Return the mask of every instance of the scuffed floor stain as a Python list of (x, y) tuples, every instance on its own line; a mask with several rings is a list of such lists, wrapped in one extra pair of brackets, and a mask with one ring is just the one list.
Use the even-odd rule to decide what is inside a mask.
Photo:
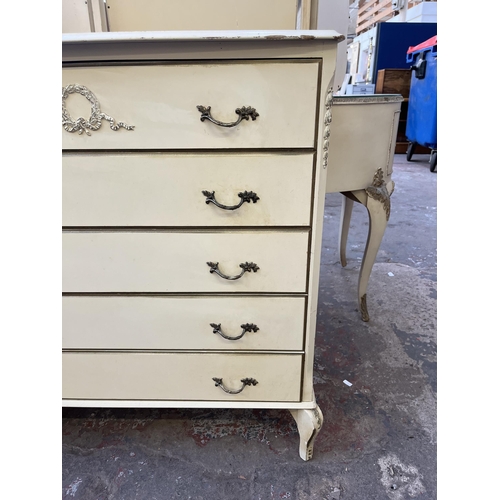
[(102, 438), (102, 446), (110, 445), (114, 438), (121, 439), (127, 432), (134, 431), (142, 432), (148, 429), (153, 423), (157, 421), (160, 415), (158, 411), (149, 409), (142, 410), (104, 409), (68, 408), (63, 408), (63, 425), (62, 432), (64, 436), (70, 436), (74, 439), (79, 437), (83, 437), (93, 434)]
[(66, 497), (70, 496), (71, 497), (75, 497), (76, 494), (79, 486), (83, 481), (80, 477), (78, 477), (73, 481), (71, 482), (69, 486), (65, 488), (64, 492), (64, 496)]
[(427, 492), (422, 482), (423, 477), (415, 466), (403, 464), (394, 453), (390, 453), (385, 456), (378, 459), (378, 463), (381, 473), (381, 481), (389, 497), (393, 500), (402, 500), (407, 496), (414, 498)]
[(268, 436), (287, 436), (298, 433), (292, 417), (286, 411), (254, 410), (247, 410), (243, 412), (228, 412), (224, 410), (213, 410), (199, 418), (194, 418), (185, 425), (186, 432), (200, 448), (206, 446), (211, 440), (229, 436), (238, 436), (246, 440), (255, 440), (270, 446), (271, 442)]
[(307, 476), (298, 480), (295, 484), (294, 493), (291, 498), (298, 500), (311, 500), (315, 499), (322, 500), (337, 500), (340, 498), (341, 490), (340, 482), (334, 478), (321, 476), (316, 474), (308, 474)]

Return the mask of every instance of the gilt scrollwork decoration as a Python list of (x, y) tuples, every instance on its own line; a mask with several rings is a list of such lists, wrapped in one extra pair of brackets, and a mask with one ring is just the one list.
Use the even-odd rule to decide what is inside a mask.
[[(92, 131), (96, 131), (100, 129), (103, 119), (109, 122), (111, 130), (116, 131), (122, 128), (129, 130), (134, 130), (135, 126), (132, 126), (120, 121), (118, 122), (112, 117), (101, 111), (99, 102), (96, 96), (85, 86), (77, 84), (70, 84), (62, 88), (62, 125), (67, 132), (73, 133), (77, 132), (80, 136), (84, 131), (86, 135), (90, 136)], [(90, 102), (91, 106), (91, 113), (88, 119), (80, 117), (75, 120), (71, 117), (66, 107), (66, 100), (68, 96), (75, 93), (80, 94)]]
[(362, 319), (362, 321), (368, 322), (369, 320), (369, 315), (367, 305), (367, 295), (365, 294), (361, 297), (360, 302), (360, 311)]
[(387, 185), (384, 179), (383, 171), (380, 167), (376, 172), (373, 179), (372, 185), (365, 189), (367, 195), (373, 199), (382, 203), (384, 210), (386, 214), (386, 220), (388, 221), (390, 217), (390, 211), (391, 207), (390, 200), (390, 194), (387, 188)]
[(332, 121), (332, 117), (331, 108), (333, 104), (334, 94), (332, 86), (328, 90), (325, 105), (324, 126), (323, 143), (323, 148), (322, 165), (325, 170), (328, 166), (329, 148), (329, 141), (331, 133), (330, 129), (330, 125)]

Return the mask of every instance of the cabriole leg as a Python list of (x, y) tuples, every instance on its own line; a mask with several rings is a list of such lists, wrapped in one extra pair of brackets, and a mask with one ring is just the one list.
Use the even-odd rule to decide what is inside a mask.
[(366, 296), (369, 278), (379, 249), (385, 232), (388, 221), (387, 214), (382, 203), (369, 197), (366, 199), (366, 206), (369, 216), (369, 230), (364, 254), (359, 275), (358, 288), (358, 300), (363, 321), (369, 321), (369, 316), (367, 308), (367, 301)]
[(374, 177), (372, 185), (363, 190), (355, 191), (348, 193), (358, 201), (364, 205), (367, 209), (369, 217), (369, 229), (367, 241), (359, 275), (358, 286), (358, 301), (363, 322), (369, 321), (369, 316), (367, 308), (367, 299), (366, 295), (369, 278), (385, 231), (390, 215), (390, 197), (394, 189), (394, 183), (391, 179), (387, 183), (384, 179), (383, 171), (379, 168)]
[(349, 198), (345, 195), (343, 195), (342, 200), (341, 216), (340, 220), (339, 241), (339, 251), (340, 261), (343, 268), (347, 265), (346, 252), (346, 248), (349, 229), (352, 211), (354, 202)]
[(289, 410), (296, 422), (299, 434), (300, 441), (299, 450), (299, 454), (302, 459), (306, 461), (312, 459), (314, 442), (323, 423), (323, 415), (318, 405), (313, 409), (307, 409)]

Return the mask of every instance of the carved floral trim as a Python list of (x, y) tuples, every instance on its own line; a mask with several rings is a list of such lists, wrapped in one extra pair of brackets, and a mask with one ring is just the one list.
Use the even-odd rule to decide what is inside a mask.
[(365, 189), (367, 195), (373, 199), (382, 203), (384, 210), (386, 214), (386, 220), (388, 221), (390, 217), (390, 195), (388, 191), (387, 186), (384, 180), (382, 168), (379, 168), (374, 176), (372, 185)]
[[(110, 122), (110, 128), (115, 131), (121, 128), (128, 130), (134, 130), (135, 127), (128, 125), (123, 122), (118, 122), (112, 117), (101, 111), (99, 102), (94, 94), (85, 86), (77, 84), (71, 84), (62, 88), (62, 125), (66, 131), (72, 133), (77, 132), (80, 136), (84, 131), (87, 136), (91, 136), (90, 130), (95, 131), (101, 127), (102, 123), (102, 118)], [(91, 113), (88, 121), (82, 117), (73, 120), (66, 108), (65, 102), (68, 96), (73, 93), (77, 93), (85, 97), (91, 103)]]
[(334, 96), (333, 87), (330, 87), (327, 92), (327, 95), (325, 103), (325, 108), (324, 125), (325, 125), (323, 137), (324, 141), (323, 144), (323, 148), (322, 165), (325, 170), (328, 166), (329, 146), (329, 139), (331, 134), (330, 129), (330, 125), (332, 120), (331, 107), (333, 104)]

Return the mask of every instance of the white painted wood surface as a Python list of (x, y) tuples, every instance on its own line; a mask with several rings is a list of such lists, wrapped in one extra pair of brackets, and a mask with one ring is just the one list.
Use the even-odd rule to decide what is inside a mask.
[(312, 409), (300, 409), (302, 410), (291, 409), (290, 412), (296, 422), (300, 437), (299, 453), (301, 458), (306, 461), (311, 459), (313, 454), (313, 449), (315, 440), (323, 424), (324, 417), (319, 406)]
[[(62, 131), (62, 149), (166, 149), (261, 148), (310, 148), (314, 146), (317, 91), (319, 65), (316, 61), (292, 62), (249, 62), (235, 61), (231, 64), (220, 63), (200, 64), (169, 64), (113, 66), (71, 67), (62, 69), (63, 87), (72, 84), (82, 85), (89, 89), (99, 101), (101, 111), (119, 121), (135, 127), (134, 130), (112, 130), (104, 119), (101, 127), (89, 135)], [(202, 122), (198, 105), (210, 106), (213, 118), (225, 123), (235, 122), (238, 117), (235, 110), (244, 106), (254, 107), (259, 115), (255, 120), (243, 120), (233, 128), (221, 127), (207, 120)], [(66, 107), (74, 122), (80, 116), (88, 119), (91, 113), (90, 101), (75, 92), (66, 99)]]
[(117, 400), (75, 399), (67, 398), (62, 400), (63, 407), (110, 408), (217, 408), (236, 409), (281, 409), (285, 410), (296, 409), (311, 409), (316, 407), (316, 401), (295, 402), (259, 401), (213, 401), (195, 400), (191, 401), (183, 400), (126, 400), (128, 399)]
[(296, 18), (297, 0), (254, 0), (250, 2), (230, 0), (167, 0), (142, 0), (138, 2), (134, 0), (107, 0), (109, 25), (111, 31), (145, 31), (168, 30), (202, 30), (208, 27), (213, 30), (223, 30), (234, 29), (238, 30), (273, 29), (293, 30), (296, 25)]
[[(84, 150), (97, 148), (106, 156), (125, 150), (146, 154), (149, 149), (173, 149), (172, 153), (204, 153), (215, 148), (243, 157), (271, 151), (256, 151), (262, 148), (280, 148), (272, 152), (281, 155), (314, 151), (313, 192), (307, 202), (311, 223), (301, 228), (294, 224), (286, 231), (273, 226), (266, 230), (250, 226), (245, 231), (233, 226), (203, 226), (203, 230), (190, 230), (188, 226), (128, 231), (106, 225), (96, 231), (65, 231), (63, 235), (64, 290), (79, 295), (67, 299), (91, 299), (79, 293), (105, 291), (118, 298), (115, 292), (126, 291), (141, 293), (151, 291), (189, 294), (192, 301), (194, 294), (217, 292), (218, 296), (206, 296), (226, 303), (244, 296), (232, 292), (256, 293), (253, 298), (268, 299), (267, 292), (277, 292), (276, 301), (286, 298), (305, 301), (305, 329), (301, 354), (289, 354), (293, 346), (292, 336), (288, 337), (280, 352), (203, 350), (172, 352), (172, 345), (163, 352), (104, 352), (95, 344), (85, 352), (65, 352), (65, 379), (74, 384), (71, 395), (66, 390), (64, 404), (71, 406), (207, 407), (317, 409), (313, 387), (314, 348), (325, 187), (327, 171), (322, 167), (325, 99), (334, 74), (337, 42), (343, 38), (334, 32), (247, 32), (107, 33), (65, 37), (62, 60), (67, 63), (86, 63), (88, 68), (65, 67), (62, 72), (79, 70), (82, 75), (101, 75), (93, 81), (102, 83), (107, 77), (115, 83), (117, 74), (128, 76), (116, 86), (121, 97), (108, 108), (109, 102), (88, 85), (99, 99), (102, 110), (117, 119), (136, 126), (134, 132), (106, 130), (107, 122), (91, 136), (71, 138), (79, 147), (64, 145), (67, 154), (71, 148), (78, 155), (95, 154)], [(186, 141), (190, 129), (181, 121), (166, 130), (178, 139), (175, 144), (163, 130), (156, 141), (113, 139), (113, 134), (128, 138), (136, 134), (139, 125), (154, 123), (148, 116), (162, 108), (183, 107), (186, 101), (172, 100), (162, 88), (165, 79), (157, 79), (150, 97), (137, 104), (126, 93), (148, 88), (141, 68), (151, 67), (154, 60), (163, 63), (154, 67), (236, 67), (238, 77), (226, 87), (220, 73), (212, 78), (213, 86), (225, 98), (248, 87), (257, 96), (267, 96), (267, 105), (288, 107), (282, 122), (252, 130), (253, 135), (240, 140), (237, 134), (225, 142), (209, 130), (205, 142), (197, 137), (193, 142)], [(249, 367), (263, 366), (262, 373), (274, 375), (271, 392), (261, 388), (261, 381), (256, 374), (222, 373), (209, 376), (222, 377), (232, 389), (242, 377), (255, 377), (260, 384), (248, 387), (235, 400), (203, 391), (191, 396), (179, 395), (171, 385), (158, 385), (166, 378), (180, 379), (182, 385), (191, 375), (197, 378), (216, 357), (218, 369), (244, 366), (240, 360), (254, 358)], [(208, 260), (219, 262), (221, 271), (231, 275), (239, 271), (238, 262), (253, 261), (261, 267), (257, 273), (246, 273), (241, 280), (229, 282), (209, 273)], [(301, 424), (301, 457), (311, 459), (308, 446), (319, 428)], [(186, 360), (198, 359), (191, 369), (189, 377), (177, 376), (176, 362), (165, 364), (161, 356), (174, 356), (183, 369), (187, 369)], [(260, 79), (244, 73), (249, 67), (277, 67), (276, 75)], [(192, 260), (201, 257), (202, 279), (189, 267), (187, 281), (182, 266)], [(141, 389), (136, 392), (136, 382), (128, 380), (130, 367), (141, 372)], [(230, 110), (243, 104), (254, 106), (260, 114), (256, 122), (242, 125), (254, 125), (270, 115), (251, 102), (231, 105)], [(187, 96), (194, 80), (189, 78), (178, 86)], [(89, 107), (83, 98), (83, 111), (71, 111), (72, 116), (88, 116)], [(309, 68), (316, 68), (313, 99), (309, 98), (313, 72)], [(129, 117), (114, 110), (114, 106), (131, 111)], [(78, 96), (71, 96), (75, 107), (82, 103)], [(245, 252), (243, 258), (235, 258), (241, 249)], [(116, 68), (128, 68), (125, 73), (115, 72)], [(110, 60), (125, 66), (110, 66)], [(113, 366), (117, 369), (113, 376), (108, 370)], [(311, 420), (307, 413), (299, 419)], [(276, 183), (277, 190), (287, 181)], [(134, 65), (143, 60), (147, 65)], [(208, 249), (212, 256), (204, 258)], [(171, 289), (173, 275), (175, 291)]]
[[(92, 399), (185, 400), (276, 401), (300, 401), (300, 379), (302, 358), (300, 354), (275, 355), (271, 354), (223, 354), (201, 353), (100, 353), (66, 352), (62, 354), (62, 397), (70, 399)], [(214, 377), (223, 379), (224, 384), (228, 389), (237, 390), (242, 386), (241, 379), (250, 378), (256, 379), (259, 384), (246, 386), (240, 394), (227, 394), (219, 387), (215, 387)]]
[[(347, 264), (346, 247), (350, 221), (354, 200), (360, 203), (366, 207), (369, 221), (369, 226), (368, 233), (358, 279), (358, 303), (363, 321), (369, 321), (369, 316), (367, 302), (367, 292), (368, 284), (373, 266), (385, 232), (389, 219), (381, 201), (368, 196), (366, 190), (357, 190), (347, 193), (343, 196), (340, 224), (339, 252), (341, 264), (344, 268)], [(386, 187), (389, 198), (394, 190), (394, 183), (392, 180), (388, 182)]]
[[(67, 154), (63, 156), (62, 182), (64, 186), (62, 202), (63, 212), (63, 226), (237, 226), (308, 226), (310, 222), (311, 195), (313, 172), (313, 154), (280, 155), (242, 154), (139, 154), (124, 153), (100, 155)], [(215, 199), (222, 204), (232, 206), (240, 204), (239, 192), (252, 191), (258, 195), (258, 202), (246, 202), (236, 210), (224, 210), (212, 204), (207, 204), (203, 191), (215, 191)]]
[(62, 24), (62, 33), (78, 33), (87, 34), (92, 31), (90, 14), (88, 5), (86, 0), (62, 0), (62, 8), (61, 12)]
[[(269, 350), (301, 350), (303, 345), (305, 302), (304, 297), (235, 297), (207, 296), (203, 297), (129, 296), (64, 296), (62, 304), (62, 349), (136, 349)], [(258, 326), (258, 331), (249, 331), (239, 340), (227, 340), (218, 334), (214, 334), (210, 323), (220, 324), (222, 332), (227, 336), (236, 337), (242, 333), (242, 324), (250, 323)]]
[[(308, 50), (318, 48), (317, 41), (328, 41), (336, 43), (329, 48), (334, 49), (336, 44), (346, 38), (334, 30), (280, 30), (272, 29), (270, 30), (175, 30), (153, 31), (142, 31), (63, 34), (62, 39), (63, 45), (67, 47), (72, 44), (87, 46), (86, 53), (94, 58), (93, 47), (89, 47), (90, 44), (103, 42), (107, 44), (119, 42), (131, 43), (138, 42), (142, 45), (143, 54), (149, 48), (144, 46), (150, 42), (166, 42), (170, 45), (177, 42), (183, 42), (186, 49), (184, 59), (195, 59), (197, 54), (200, 58), (207, 58), (203, 53), (198, 54), (188, 53), (189, 46), (184, 43), (193, 41), (200, 42), (216, 41), (226, 44), (231, 41), (249, 42), (270, 42), (277, 46), (284, 46), (283, 42), (292, 41), (297, 42), (295, 54), (289, 52), (288, 57), (296, 57), (305, 46)], [(243, 60), (247, 54), (240, 52), (236, 57)], [(130, 47), (122, 43), (121, 47), (125, 53)], [(268, 50), (269, 46), (265, 45), (261, 49)], [(242, 45), (241, 50), (248, 48)]]
[(330, 146), (332, 153), (329, 157), (326, 192), (335, 192), (352, 191), (366, 188), (372, 184), (374, 176), (378, 168), (382, 168), (385, 177), (389, 182), (392, 169), (402, 97), (397, 95), (372, 95), (374, 96), (347, 97), (339, 96), (334, 98), (334, 104), (331, 109), (332, 116)]
[[(138, 232), (64, 232), (62, 237), (63, 247), (63, 292), (222, 292), (226, 293), (241, 292), (281, 292), (304, 293), (306, 289), (308, 242), (308, 232), (274, 232), (260, 231), (238, 232)], [(229, 281), (211, 272), (207, 262), (218, 262), (221, 273), (230, 276), (235, 276), (241, 273), (240, 263), (253, 262), (259, 266), (258, 272), (245, 272), (239, 280)]]

